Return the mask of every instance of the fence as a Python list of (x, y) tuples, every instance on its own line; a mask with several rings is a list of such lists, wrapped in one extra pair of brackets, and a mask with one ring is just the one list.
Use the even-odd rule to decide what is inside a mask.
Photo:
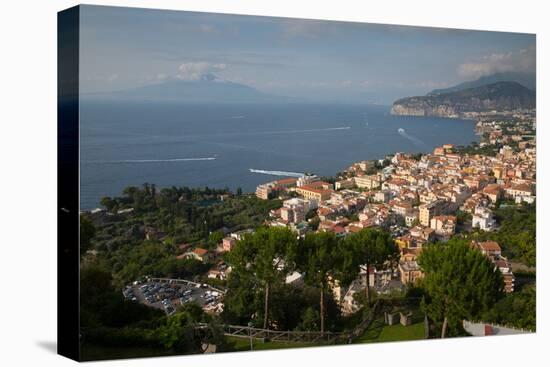
[(343, 333), (336, 333), (328, 331), (323, 333), (315, 331), (280, 331), (243, 326), (233, 325), (224, 325), (224, 334), (228, 336), (266, 340), (272, 341), (289, 342), (316, 343), (320, 343), (324, 342), (329, 343), (333, 343), (344, 335)]
[[(377, 301), (366, 319), (356, 326), (352, 331), (346, 332), (333, 332), (327, 331), (323, 333), (319, 331), (281, 331), (266, 329), (237, 325), (221, 325), (224, 331), (224, 335), (241, 338), (247, 338), (263, 340), (268, 340), (274, 342), (318, 343), (331, 344), (340, 344), (349, 343), (356, 338), (361, 336), (370, 325), (374, 319), (376, 313), (380, 303)], [(208, 324), (197, 324), (197, 328), (207, 328)]]

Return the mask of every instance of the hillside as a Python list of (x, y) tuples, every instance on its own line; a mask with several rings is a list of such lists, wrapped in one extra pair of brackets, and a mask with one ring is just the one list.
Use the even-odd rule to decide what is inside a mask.
[(449, 93), (482, 86), (499, 82), (509, 81), (510, 82), (516, 82), (532, 90), (536, 90), (536, 75), (533, 73), (511, 72), (503, 72), (497, 73), (491, 75), (483, 76), (475, 80), (464, 82), (448, 88), (440, 89), (434, 89), (426, 95), (437, 95)]
[(395, 101), (390, 112), (396, 115), (423, 116), (454, 117), (455, 118), (460, 117), (467, 112), (479, 112), (496, 110), (499, 111), (510, 110), (522, 108), (535, 108), (536, 101), (535, 92), (516, 82), (499, 82), (458, 91), (442, 94), (411, 97), (403, 98)]
[(87, 99), (100, 100), (135, 101), (169, 102), (188, 103), (261, 103), (284, 102), (290, 101), (287, 97), (278, 96), (265, 93), (249, 86), (233, 82), (218, 79), (212, 75), (207, 74), (196, 80), (187, 80), (171, 79), (161, 83), (148, 85), (126, 90), (103, 93), (89, 94), (82, 96)]

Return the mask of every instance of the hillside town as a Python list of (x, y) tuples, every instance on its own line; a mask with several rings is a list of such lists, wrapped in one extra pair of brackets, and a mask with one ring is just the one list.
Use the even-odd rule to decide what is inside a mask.
[[(497, 230), (497, 224), (492, 211), (503, 203), (530, 204), (535, 203), (536, 151), (534, 110), (487, 114), (478, 114), (470, 117), (477, 119), (476, 130), (482, 137), (476, 149), (484, 153), (493, 150), (493, 154), (482, 154), (449, 144), (436, 147), (432, 153), (413, 155), (399, 152), (380, 160), (358, 161), (338, 174), (336, 178), (323, 179), (312, 174), (280, 179), (258, 185), (254, 195), (263, 200), (280, 200), (283, 205), (270, 211), (264, 225), (272, 227), (286, 227), (302, 238), (309, 232), (332, 232), (338, 237), (343, 237), (366, 228), (379, 227), (390, 232), (400, 251), (399, 260), (395, 267), (369, 268), (368, 285), (378, 293), (389, 293), (415, 284), (424, 274), (416, 259), (427, 243), (448, 241), (451, 237), (476, 230), (488, 232)], [(213, 251), (186, 243), (180, 244), (177, 259), (191, 259), (215, 265), (205, 274), (208, 280), (225, 281), (232, 269), (223, 261), (223, 254), (230, 252), (245, 235), (254, 232), (253, 227), (226, 234)], [(472, 241), (471, 246), (478, 249), (491, 260), (503, 275), (505, 293), (514, 292), (515, 279), (510, 261), (502, 254), (501, 245), (495, 241)], [(348, 286), (342, 289), (335, 283), (332, 288), (334, 297), (344, 314), (351, 314), (359, 308), (355, 295), (365, 288), (366, 276), (364, 271)], [(296, 285), (303, 284), (303, 275), (294, 271), (286, 276), (286, 283)], [(216, 308), (206, 307), (207, 312), (223, 312), (223, 301)], [(175, 304), (164, 304), (167, 312), (177, 306), (179, 298), (173, 296)]]
[[(356, 296), (368, 286), (380, 295), (405, 290), (424, 277), (424, 272), (416, 260), (428, 243), (445, 242), (454, 237), (472, 233), (498, 231), (498, 225), (493, 213), (499, 207), (535, 204), (536, 157), (535, 122), (534, 110), (469, 116), (477, 120), (475, 127), (481, 141), (467, 148), (445, 143), (426, 154), (410, 154), (399, 152), (379, 160), (367, 160), (354, 163), (334, 177), (322, 178), (312, 174), (278, 179), (258, 185), (255, 192), (256, 197), (267, 202), (280, 203), (268, 212), (263, 226), (289, 228), (299, 239), (312, 232), (331, 232), (340, 239), (368, 228), (381, 228), (390, 233), (399, 250), (399, 259), (391, 266), (376, 267), (372, 266), (359, 272), (357, 278), (348, 285), (340, 287), (337, 281), (330, 285), (333, 295), (343, 315), (351, 315), (361, 307)], [(211, 284), (225, 284), (232, 269), (225, 258), (244, 237), (255, 232), (255, 226), (234, 231), (223, 231), (215, 247), (194, 243), (177, 244), (176, 260), (191, 260), (210, 266), (201, 280)], [(516, 280), (509, 259), (503, 255), (502, 245), (495, 240), (471, 240), (470, 245), (482, 252), (502, 274), (506, 294), (514, 292)], [(171, 313), (179, 306), (192, 300), (200, 303), (206, 313), (218, 314), (224, 311), (223, 299), (205, 299), (178, 291), (177, 297), (154, 296), (150, 299), (143, 297), (143, 302)], [(299, 286), (304, 284), (303, 274), (296, 270), (285, 275), (285, 284)], [(146, 227), (146, 239), (162, 239), (163, 234)], [(229, 199), (228, 194), (222, 194), (220, 200)], [(126, 296), (131, 299), (139, 290)]]
[[(534, 111), (515, 111), (506, 113), (480, 114), (471, 117), (477, 119), (476, 130), (482, 137), (478, 148), (501, 146), (494, 156), (461, 152), (460, 148), (449, 144), (442, 145), (429, 154), (415, 155), (399, 153), (378, 161), (359, 161), (350, 166), (331, 184), (312, 174), (298, 178), (286, 178), (258, 185), (255, 196), (267, 200), (277, 197), (284, 199), (282, 207), (271, 211), (267, 225), (288, 227), (302, 237), (309, 231), (333, 232), (342, 237), (368, 227), (382, 227), (390, 231), (400, 249), (401, 255), (397, 269), (372, 269), (368, 285), (381, 292), (415, 283), (424, 274), (415, 260), (425, 244), (437, 241), (446, 241), (457, 234), (474, 230), (494, 231), (497, 227), (492, 210), (500, 203), (508, 200), (518, 204), (535, 202), (536, 151)], [(506, 292), (514, 292), (514, 276), (508, 259), (503, 256), (500, 245), (496, 241), (471, 242), (494, 262), (503, 275)], [(350, 313), (355, 309), (353, 294), (365, 286), (360, 278), (344, 291), (335, 286), (335, 296)], [(289, 281), (296, 281), (300, 277), (294, 273)], [(231, 236), (223, 242), (231, 241)]]

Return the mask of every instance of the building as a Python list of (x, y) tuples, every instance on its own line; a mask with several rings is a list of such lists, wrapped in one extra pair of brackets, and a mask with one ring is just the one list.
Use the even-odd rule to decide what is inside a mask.
[(478, 228), (484, 231), (493, 231), (496, 227), (496, 222), (493, 217), (491, 210), (479, 206), (475, 208), (474, 213), (472, 217), (472, 228)]
[(420, 225), (419, 225), (412, 227), (410, 231), (410, 235), (418, 241), (419, 240), (424, 243), (433, 241), (435, 237), (435, 230), (429, 227), (424, 227)]
[(374, 196), (374, 200), (378, 202), (383, 202), (385, 203), (389, 201), (391, 197), (391, 193), (389, 191), (385, 190), (380, 190), (382, 191), (377, 191)]
[(298, 207), (302, 207), (304, 212), (306, 213), (313, 209), (316, 209), (318, 206), (318, 202), (315, 200), (310, 200), (298, 198), (293, 198), (284, 201), (283, 204), (284, 207), (293, 208)]
[(486, 256), (490, 259), (501, 272), (503, 276), (504, 284), (504, 291), (508, 293), (513, 292), (514, 290), (515, 277), (514, 276), (510, 264), (506, 258), (502, 256), (501, 248), (497, 242), (493, 241), (477, 242), (475, 241), (471, 244), (476, 247)]
[(395, 203), (392, 207), (393, 212), (401, 216), (405, 217), (408, 213), (412, 211), (413, 207), (412, 203), (409, 201), (400, 201), (402, 202)]
[(416, 283), (419, 278), (420, 280), (423, 276), (423, 272), (417, 262), (417, 257), (419, 253), (420, 249), (404, 249), (403, 248), (398, 267), (400, 275), (400, 279), (403, 284), (408, 285), (412, 285)]
[(501, 248), (497, 242), (493, 241), (486, 241), (484, 242), (478, 242), (474, 243), (480, 250), (482, 253), (492, 259), (499, 258), (501, 257)]
[(262, 184), (257, 186), (256, 191), (255, 193), (258, 198), (262, 199), (267, 200), (270, 198), (271, 194), (273, 191), (272, 186), (269, 184)]
[(228, 237), (223, 238), (222, 243), (222, 247), (221, 245), (222, 251), (226, 252), (231, 251), (234, 247), (237, 241), (234, 237), (232, 237), (228, 236)]
[(417, 210), (413, 210), (408, 212), (405, 214), (405, 223), (407, 227), (412, 227), (419, 219), (419, 211)]
[(497, 202), (502, 196), (502, 189), (500, 185), (496, 184), (488, 184), (483, 190), (483, 194), (485, 194), (493, 204)]
[(289, 207), (282, 207), (280, 211), (281, 215), (281, 218), (285, 221), (289, 223), (297, 223), (301, 222), (305, 220), (305, 216), (304, 207), (302, 206), (295, 206), (291, 208)]
[(279, 187), (287, 189), (292, 187), (296, 187), (298, 179), (296, 178), (285, 178), (287, 179), (283, 179), (275, 181), (275, 184)]
[(445, 149), (442, 147), (436, 147), (434, 150), (433, 154), (437, 156), (444, 156), (445, 154)]
[(345, 179), (347, 180), (343, 180), (337, 181), (335, 183), (335, 189), (337, 190), (353, 188), (355, 185), (354, 179)]
[(318, 202), (329, 199), (333, 191), (327, 188), (322, 185), (318, 186), (315, 182), (311, 184), (305, 185), (297, 188), (296, 191), (297, 193), (307, 199), (314, 200)]
[(515, 199), (518, 197), (528, 197), (532, 195), (533, 191), (531, 186), (527, 184), (519, 184), (517, 185), (513, 185), (505, 190), (508, 197)]
[(360, 176), (354, 177), (355, 185), (360, 188), (373, 189), (379, 188), (381, 185), (381, 177), (378, 175), (369, 175), (365, 176)]
[(452, 152), (454, 148), (454, 144), (452, 144), (446, 143), (448, 144), (444, 144), (442, 147), (445, 151), (446, 153), (450, 153)]
[(297, 179), (296, 185), (297, 187), (301, 187), (302, 186), (307, 185), (315, 181), (318, 181), (318, 177), (315, 175), (305, 175)]
[(366, 171), (375, 167), (375, 162), (373, 161), (360, 161), (355, 164), (360, 170), (365, 171)]
[(195, 248), (194, 250), (187, 253), (185, 255), (186, 258), (192, 258), (200, 261), (204, 261), (209, 258), (209, 253), (207, 249), (199, 248)]
[(451, 237), (455, 233), (456, 225), (456, 216), (446, 215), (441, 215), (439, 216), (433, 216), (430, 220), (430, 228), (434, 229), (436, 235), (442, 238), (447, 239)]
[(421, 205), (419, 208), (419, 219), (420, 223), (424, 226), (430, 226), (430, 220), (433, 216), (438, 215), (442, 212), (445, 204), (443, 200), (437, 200), (430, 203)]
[(242, 240), (245, 236), (253, 233), (255, 231), (252, 229), (244, 229), (232, 233), (231, 232), (230, 237), (234, 238), (238, 241)]
[(503, 167), (494, 167), (493, 170), (493, 174), (496, 179), (502, 179), (504, 176), (504, 172)]

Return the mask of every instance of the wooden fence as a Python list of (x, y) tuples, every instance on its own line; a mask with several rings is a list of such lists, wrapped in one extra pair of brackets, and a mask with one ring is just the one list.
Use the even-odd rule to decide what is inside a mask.
[[(349, 343), (356, 338), (362, 336), (371, 324), (374, 318), (378, 308), (379, 302), (377, 301), (370, 312), (368, 317), (355, 327), (352, 331), (346, 332), (333, 332), (327, 331), (323, 333), (319, 331), (281, 331), (266, 329), (237, 325), (221, 325), (224, 330), (224, 335), (233, 337), (244, 338), (249, 338), (275, 342), (288, 342), (305, 343), (328, 344), (344, 344)], [(198, 324), (197, 327), (202, 328), (208, 327), (208, 324)]]

